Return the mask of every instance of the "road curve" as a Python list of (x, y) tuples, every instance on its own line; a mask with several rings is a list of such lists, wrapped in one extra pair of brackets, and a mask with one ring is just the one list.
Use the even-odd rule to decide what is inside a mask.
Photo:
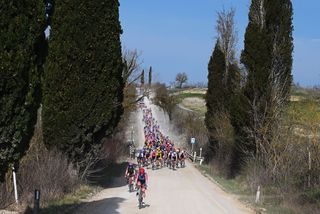
[[(137, 206), (137, 198), (134, 193), (129, 193), (127, 186), (123, 185), (123, 178), (116, 178), (112, 188), (105, 189), (91, 198), (84, 201), (83, 205), (75, 212), (81, 214), (93, 213), (98, 214), (133, 214), (137, 213), (142, 214), (161, 214), (165, 213), (170, 214), (243, 214), (255, 213), (241, 203), (233, 196), (228, 194), (222, 190), (214, 183), (204, 176), (194, 167), (192, 163), (187, 162), (186, 167), (175, 171), (166, 168), (155, 170), (148, 169), (149, 179), (148, 189), (145, 201), (146, 205), (140, 211)], [(158, 109), (146, 100), (146, 103), (152, 107), (153, 115), (160, 125), (160, 129), (171, 138), (178, 140), (180, 136), (175, 136), (163, 112)], [(142, 142), (142, 127), (143, 129), (141, 109), (136, 115), (136, 121), (135, 134), (136, 142)]]

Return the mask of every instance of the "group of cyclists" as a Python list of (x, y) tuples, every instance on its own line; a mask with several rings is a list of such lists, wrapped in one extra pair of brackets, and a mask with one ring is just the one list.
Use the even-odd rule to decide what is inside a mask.
[(160, 130), (160, 128), (156, 120), (153, 118), (151, 109), (147, 108), (145, 105), (141, 105), (143, 112), (143, 120), (145, 124), (144, 128), (144, 132), (145, 140), (144, 147), (138, 152), (137, 159), (139, 166), (144, 166), (148, 168), (151, 164), (152, 169), (157, 169), (166, 166), (175, 170), (178, 167), (185, 167), (185, 162), (186, 154), (184, 150), (175, 147), (173, 142), (169, 138), (169, 137), (164, 135)]
[(126, 170), (125, 174), (129, 187), (130, 192), (134, 191), (134, 188), (138, 190), (136, 194), (139, 196), (139, 206), (141, 208), (142, 200), (145, 196), (145, 191), (147, 187), (148, 176), (144, 167), (149, 168), (150, 165), (153, 170), (166, 166), (174, 170), (178, 167), (185, 167), (185, 162), (186, 154), (184, 150), (175, 147), (174, 143), (166, 136), (160, 131), (160, 128), (157, 122), (153, 117), (151, 109), (147, 107), (144, 103), (140, 103), (140, 107), (143, 112), (144, 132), (145, 140), (143, 148), (138, 151), (137, 156), (137, 166), (130, 162)]

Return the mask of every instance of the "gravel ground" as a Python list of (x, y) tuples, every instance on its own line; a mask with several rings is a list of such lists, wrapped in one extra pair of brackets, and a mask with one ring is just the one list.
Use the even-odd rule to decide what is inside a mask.
[[(226, 193), (210, 180), (202, 175), (190, 162), (187, 162), (185, 168), (179, 168), (174, 171), (166, 168), (155, 170), (148, 169), (149, 179), (147, 194), (145, 201), (146, 204), (140, 211), (137, 206), (137, 198), (134, 193), (129, 193), (127, 186), (123, 184), (123, 178), (116, 178), (111, 188), (105, 189), (91, 198), (84, 201), (82, 205), (75, 213), (84, 214), (90, 213), (101, 214), (135, 214), (133, 213), (145, 214), (149, 213), (156, 214), (170, 213), (179, 214), (224, 214), (228, 213), (233, 214), (255, 213), (241, 203), (233, 196)], [(173, 128), (170, 124), (166, 115), (155, 106), (151, 104), (149, 100), (145, 100), (146, 105), (151, 107), (155, 118), (158, 122), (163, 133), (167, 135), (177, 143), (182, 142), (181, 137), (176, 135)], [(144, 143), (143, 134), (143, 126), (141, 109), (135, 114), (136, 120), (134, 130), (135, 140), (140, 146)]]

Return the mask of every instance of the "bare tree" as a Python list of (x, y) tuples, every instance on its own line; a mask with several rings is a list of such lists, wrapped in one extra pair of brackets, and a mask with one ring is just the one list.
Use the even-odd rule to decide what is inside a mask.
[(131, 50), (124, 48), (123, 53), (122, 59), (124, 64), (123, 73), (122, 75), (125, 82), (127, 86), (138, 80), (141, 76), (140, 69), (141, 63), (142, 65), (142, 60), (140, 59), (141, 55), (136, 49), (132, 50)]
[(218, 18), (217, 19), (216, 29), (217, 33), (217, 38), (220, 42), (219, 43), (221, 47), (220, 47), (222, 51), (225, 55), (226, 66), (225, 83), (227, 80), (229, 65), (235, 62), (235, 60), (236, 44), (238, 39), (236, 30), (235, 29), (234, 17), (235, 15), (235, 9), (231, 8), (229, 11), (222, 10), (222, 11), (217, 13)]
[(179, 73), (176, 75), (176, 79), (175, 79), (177, 83), (179, 88), (182, 88), (182, 85), (187, 82), (188, 78), (186, 73), (184, 71), (183, 73)]
[(135, 83), (139, 80), (141, 80), (144, 74), (144, 69), (142, 72), (141, 69), (141, 65), (143, 62), (141, 59), (141, 53), (136, 50), (137, 49), (131, 50), (124, 48), (122, 51), (123, 55), (122, 58), (124, 66), (122, 74), (125, 83), (124, 94), (124, 100), (122, 104), (124, 108), (133, 108), (137, 102), (141, 100), (141, 99), (149, 94), (149, 90), (144, 90), (142, 94), (138, 96), (137, 97), (135, 86), (132, 84)]

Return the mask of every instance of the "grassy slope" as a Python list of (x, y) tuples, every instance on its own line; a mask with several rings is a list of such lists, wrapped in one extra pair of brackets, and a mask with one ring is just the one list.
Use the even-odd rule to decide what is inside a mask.
[[(194, 88), (196, 89), (186, 89), (174, 90), (170, 92), (174, 94), (177, 96), (177, 97), (180, 104), (181, 105), (188, 109), (192, 110), (197, 113), (201, 116), (204, 116), (206, 111), (206, 107), (204, 102), (203, 102), (205, 98), (206, 89), (200, 89)], [(189, 98), (196, 98), (201, 102), (193, 102), (188, 99)]]

